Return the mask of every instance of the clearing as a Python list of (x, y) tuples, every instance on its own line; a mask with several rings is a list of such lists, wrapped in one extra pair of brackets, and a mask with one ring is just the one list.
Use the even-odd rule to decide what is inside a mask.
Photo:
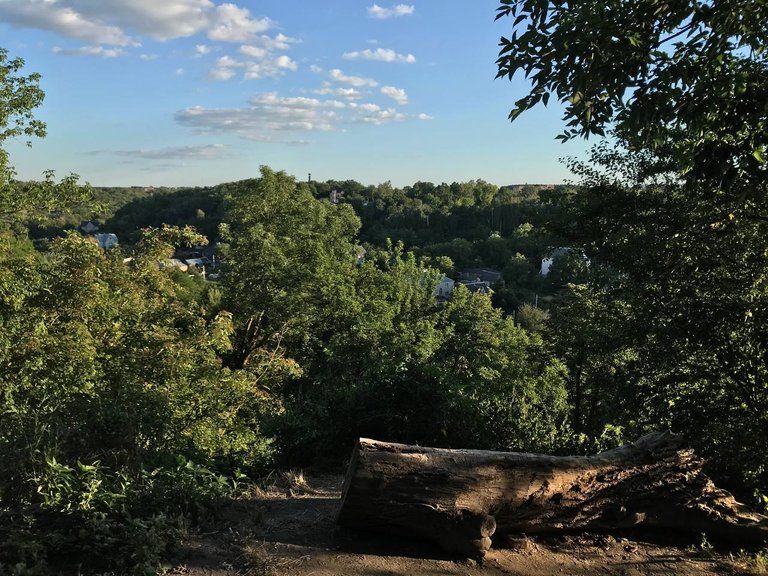
[(505, 543), (496, 542), (482, 562), (452, 558), (430, 544), (372, 534), (354, 533), (336, 533), (334, 519), (339, 503), (343, 476), (316, 476), (308, 479), (299, 473), (284, 473), (270, 479), (247, 496), (227, 506), (205, 531), (191, 535), (176, 555), (167, 576), (440, 576), (445, 575), (478, 576), (512, 575), (517, 576), (637, 576), (675, 575), (684, 576), (767, 574), (768, 568), (765, 563), (748, 560), (742, 555), (718, 554), (706, 543), (685, 541), (670, 535), (647, 535), (571, 534), (555, 537), (531, 539), (522, 537)]

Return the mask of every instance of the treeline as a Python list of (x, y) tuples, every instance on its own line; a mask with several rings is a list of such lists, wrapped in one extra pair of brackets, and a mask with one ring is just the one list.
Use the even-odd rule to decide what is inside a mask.
[[(397, 189), (388, 183), (366, 186), (354, 180), (308, 183), (308, 190), (319, 201), (351, 205), (361, 222), (357, 241), (367, 248), (384, 248), (388, 242), (400, 243), (453, 278), (467, 268), (492, 268), (502, 273), (503, 282), (494, 287), (494, 303), (508, 314), (513, 314), (522, 304), (546, 303), (570, 282), (583, 279), (584, 267), (581, 259), (573, 257), (559, 258), (546, 279), (539, 274), (542, 260), (566, 242), (547, 225), (561, 208), (561, 200), (569, 191), (568, 187), (525, 185), (498, 187), (482, 181), (445, 184), (421, 182)], [(225, 185), (212, 187), (173, 189), (114, 188), (92, 188), (92, 201), (72, 212), (45, 216), (28, 223), (31, 238), (53, 238), (76, 228), (90, 216), (100, 225), (100, 231), (115, 233), (123, 244), (134, 244), (144, 228), (164, 225), (193, 226), (213, 242), (218, 238), (219, 226), (225, 219)], [(100, 212), (89, 211), (85, 206), (96, 207)]]

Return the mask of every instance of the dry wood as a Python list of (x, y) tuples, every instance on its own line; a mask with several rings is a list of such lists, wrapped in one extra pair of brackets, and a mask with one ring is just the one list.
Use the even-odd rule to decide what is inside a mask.
[(768, 517), (752, 512), (723, 490), (719, 490), (702, 471), (702, 462), (673, 433), (651, 433), (628, 445), (595, 455), (560, 457), (535, 454), (430, 448), (360, 439), (353, 453), (345, 480), (337, 522), (341, 527), (408, 534), (433, 541), (448, 551), (470, 556), (481, 556), (490, 548), (493, 535), (585, 530), (613, 530), (641, 526), (671, 529), (735, 541), (744, 546), (768, 543)]

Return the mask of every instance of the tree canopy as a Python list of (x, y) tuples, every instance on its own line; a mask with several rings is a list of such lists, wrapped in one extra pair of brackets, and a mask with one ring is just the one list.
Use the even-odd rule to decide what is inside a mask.
[(513, 34), (501, 38), (497, 76), (512, 78), (520, 72), (532, 81), (529, 93), (516, 101), (510, 119), (553, 97), (565, 106), (565, 128), (559, 139), (605, 134), (609, 128), (633, 150), (649, 149), (660, 156), (660, 166), (701, 181), (705, 177), (735, 196), (753, 191), (757, 181), (764, 179), (768, 140), (766, 117), (768, 110), (768, 55), (765, 51), (768, 6), (761, 0), (690, 1), (620, 0), (573, 2), (566, 0), (502, 0), (496, 18), (513, 18)]
[[(562, 209), (548, 225), (571, 245), (585, 250), (599, 274), (591, 274), (590, 286), (575, 291), (554, 316), (555, 340), (571, 369), (571, 388), (575, 393), (575, 423), (610, 419), (628, 427), (670, 426), (680, 431), (709, 458), (719, 477), (730, 479), (733, 488), (765, 490), (768, 474), (763, 463), (768, 459), (768, 382), (765, 371), (768, 304), (766, 288), (768, 203), (766, 161), (768, 113), (768, 5), (761, 0), (687, 1), (658, 2), (654, 0), (590, 2), (502, 0), (496, 18), (513, 18), (513, 34), (501, 40), (497, 75), (511, 78), (520, 71), (531, 79), (530, 92), (517, 101), (511, 119), (553, 96), (565, 106), (565, 129), (559, 138), (608, 134), (585, 160), (569, 163), (581, 182), (575, 193), (559, 199)], [(599, 403), (611, 402), (618, 410), (605, 413)]]

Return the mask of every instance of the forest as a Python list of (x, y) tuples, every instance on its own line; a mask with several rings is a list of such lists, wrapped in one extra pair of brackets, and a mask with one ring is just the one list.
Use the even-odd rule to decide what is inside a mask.
[[(102, 188), (83, 185), (76, 176), (19, 181), (3, 142), (44, 137), (47, 127), (33, 115), (43, 100), (39, 74), (25, 70), (22, 58), (0, 53), (0, 574), (95, 573), (153, 573), (197, 519), (275, 468), (343, 469), (351, 447), (360, 436), (414, 445), (582, 455), (620, 445), (649, 431), (671, 429), (706, 459), (708, 475), (743, 501), (768, 510), (768, 63), (765, 57), (767, 9), (761, 2), (671, 3), (660, 13), (652, 0), (582, 4), (502, 0), (496, 18), (515, 21), (515, 33), (501, 42), (497, 71), (502, 79), (524, 71), (532, 80), (531, 92), (515, 103), (511, 119), (552, 98), (565, 106), (563, 139), (590, 136), (596, 140), (588, 158), (569, 162), (575, 184), (551, 186), (468, 182), (365, 185), (352, 180), (304, 181), (264, 165), (253, 179), (199, 188)], [(218, 264), (187, 273), (162, 263), (208, 247)], [(499, 272), (487, 290), (474, 290), (459, 282), (462, 272), (478, 268)], [(107, 251), (79, 227), (89, 220), (120, 240)], [(457, 280), (448, 299), (436, 299), (436, 287), (446, 278)]]

